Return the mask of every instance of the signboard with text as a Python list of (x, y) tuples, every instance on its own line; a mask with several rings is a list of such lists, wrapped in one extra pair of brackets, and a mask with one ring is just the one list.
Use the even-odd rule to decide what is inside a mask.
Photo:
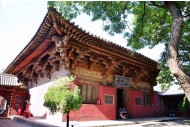
[(114, 85), (121, 86), (129, 87), (131, 82), (131, 78), (117, 75), (115, 75)]

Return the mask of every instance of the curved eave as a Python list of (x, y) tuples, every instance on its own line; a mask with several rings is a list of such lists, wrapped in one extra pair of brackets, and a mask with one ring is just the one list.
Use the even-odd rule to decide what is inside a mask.
[(96, 36), (88, 32), (87, 32), (81, 28), (80, 28), (72, 23), (62, 18), (59, 13), (55, 12), (57, 13), (51, 13), (53, 14), (52, 18), (53, 16), (57, 22), (57, 24), (67, 30), (66, 33), (71, 35), (73, 40), (75, 40), (79, 41), (84, 44), (89, 45), (92, 47), (96, 47), (100, 49), (105, 49), (103, 50), (109, 53), (111, 52), (112, 53), (117, 54), (128, 59), (129, 59), (135, 63), (141, 63), (146, 66), (146, 65), (150, 67), (156, 71), (159, 72), (159, 71), (157, 68), (157, 62), (139, 53), (133, 52), (130, 50), (114, 43), (106, 40), (102, 38)]
[(45, 17), (38, 30), (34, 36), (31, 40), (25, 47), (17, 56), (9, 65), (4, 71), (4, 73), (9, 73), (13, 74), (20, 69), (25, 66), (34, 59), (35, 59), (35, 57), (39, 55), (44, 51), (51, 45), (52, 45), (51, 40), (51, 34), (53, 34), (55, 33), (53, 28), (52, 27), (52, 21), (48, 18), (49, 13), (47, 13)]
[(86, 45), (90, 45), (98, 48), (111, 53), (117, 54), (133, 61), (137, 61), (137, 63), (143, 63), (143, 65), (147, 65), (151, 67), (154, 71), (159, 72), (157, 68), (157, 62), (152, 60), (149, 58), (139, 53), (133, 53), (133, 55), (130, 54), (133, 52), (112, 42), (108, 41), (89, 33), (70, 22), (62, 18), (60, 14), (55, 11), (51, 9), (50, 8), (44, 19), (38, 30), (34, 36), (31, 40), (19, 54), (9, 65), (4, 72), (14, 74), (28, 64), (52, 45), (53, 43), (51, 39), (53, 35), (58, 35), (58, 34), (53, 27), (53, 24), (56, 20), (56, 23), (60, 26), (64, 28), (65, 34), (73, 35), (72, 36), (71, 40), (72, 39), (80, 42)]

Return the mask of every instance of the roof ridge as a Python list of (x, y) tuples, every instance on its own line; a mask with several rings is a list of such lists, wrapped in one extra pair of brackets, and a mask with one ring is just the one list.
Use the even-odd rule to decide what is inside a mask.
[(100, 40), (100, 41), (104, 41), (105, 43), (110, 44), (116, 47), (117, 48), (124, 50), (126, 50), (130, 52), (131, 53), (135, 53), (133, 54), (139, 55), (153, 62), (156, 62), (157, 64), (157, 61), (150, 58), (142, 54), (137, 52), (125, 47), (111, 41), (97, 35), (92, 33), (92, 32), (86, 30), (78, 25), (75, 24), (75, 22), (71, 22), (63, 17), (55, 8), (49, 7), (48, 10), (49, 12), (53, 12), (59, 16), (60, 16), (62, 20), (65, 20), (68, 24), (74, 26), (72, 27), (76, 27), (74, 28), (80, 30), (83, 32), (85, 33), (83, 34), (88, 34), (88, 35)]

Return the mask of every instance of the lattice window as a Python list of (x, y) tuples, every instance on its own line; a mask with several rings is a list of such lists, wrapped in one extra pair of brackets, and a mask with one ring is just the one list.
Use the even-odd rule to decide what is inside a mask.
[(92, 104), (96, 103), (97, 95), (97, 87), (92, 85), (81, 84), (80, 86), (79, 84), (79, 89), (81, 90), (83, 101), (83, 103), (87, 104), (91, 104), (92, 102)]
[(150, 96), (148, 92), (143, 92), (143, 104), (146, 105), (150, 105), (151, 103), (151, 101)]

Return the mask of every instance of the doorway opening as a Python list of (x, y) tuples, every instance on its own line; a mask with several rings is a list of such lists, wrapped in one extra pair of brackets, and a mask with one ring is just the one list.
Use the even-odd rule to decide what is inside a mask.
[(116, 109), (117, 107), (116, 111), (117, 115), (116, 116), (117, 120), (119, 117), (119, 109), (124, 107), (124, 105), (123, 98), (124, 100), (123, 93), (123, 89), (117, 89), (117, 104)]

